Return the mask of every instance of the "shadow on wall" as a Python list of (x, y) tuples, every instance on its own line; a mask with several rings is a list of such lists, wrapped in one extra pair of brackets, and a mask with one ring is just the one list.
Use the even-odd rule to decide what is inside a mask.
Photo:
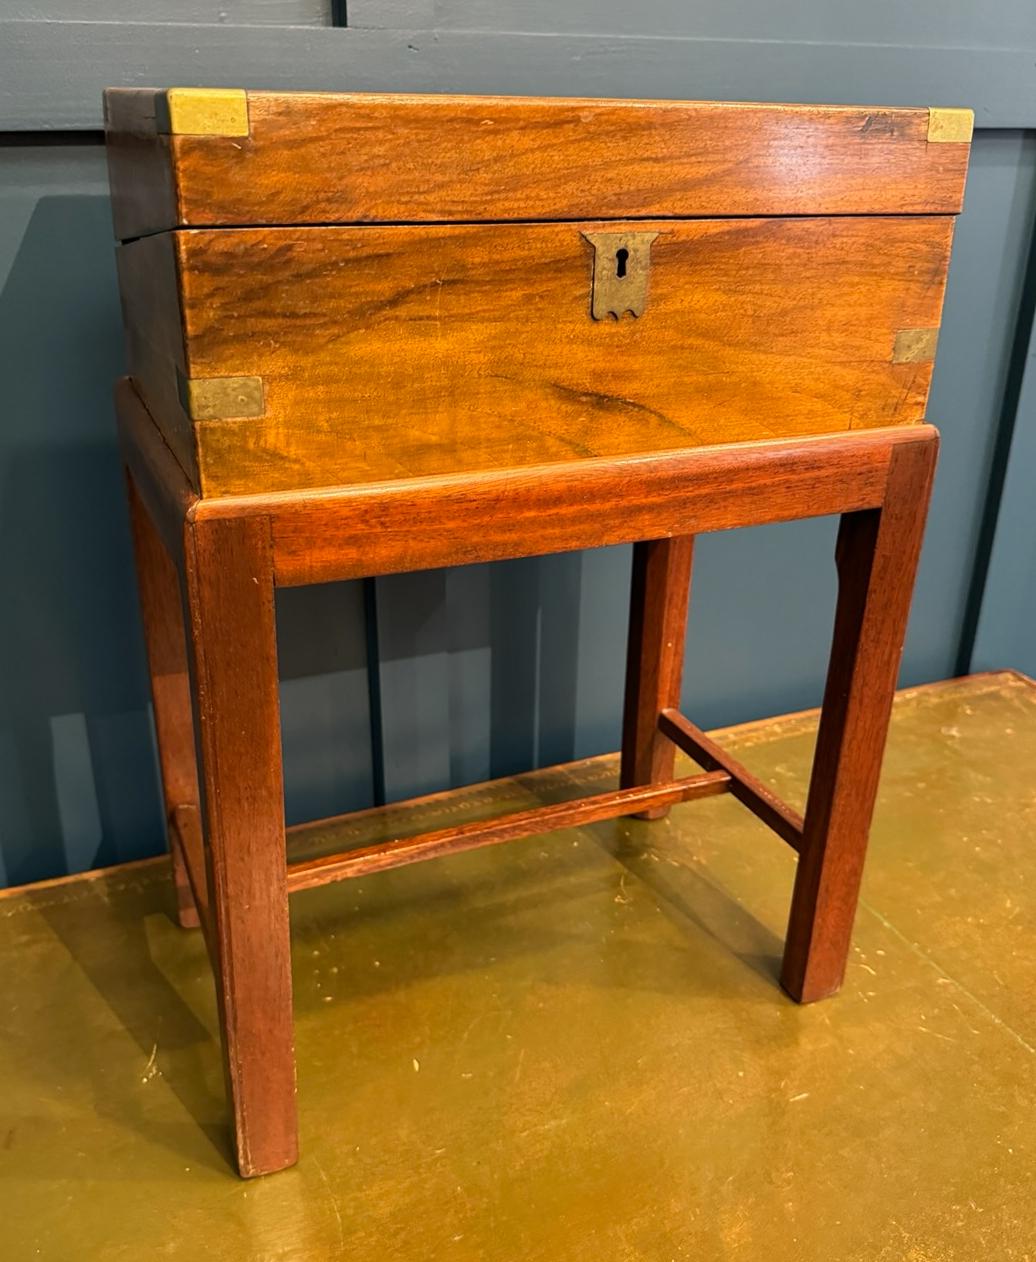
[(0, 620), (0, 655), (5, 672), (0, 768), (0, 857), (8, 883), (18, 883), (147, 853), (159, 844), (161, 824), (151, 751), (145, 668), (137, 620), (123, 487), (110, 404), (112, 379), (122, 370), (120, 321), (112, 258), (110, 213), (104, 197), (53, 196), (38, 201), (0, 297), (0, 353), (3, 357), (4, 418), (0, 433), (0, 531), (4, 540), (0, 577), (6, 605)]
[[(582, 554), (565, 554), (541, 559), (524, 559), (493, 567), (491, 728), (491, 777), (517, 774), (531, 766), (548, 766), (573, 760), (577, 752), (577, 678), (583, 561)], [(615, 712), (621, 707), (622, 674), (607, 681), (614, 693)]]
[[(591, 716), (579, 701), (580, 672), (593, 662), (585, 643), (584, 575), (588, 553), (573, 553), (388, 576), (375, 581), (380, 711), (378, 784), (380, 797), (394, 801), (574, 759)], [(610, 729), (622, 706), (621, 660), (617, 670), (604, 670), (597, 687), (611, 693), (605, 704)], [(624, 644), (627, 576), (618, 595), (622, 611), (616, 634)], [(616, 748), (609, 735), (603, 747)]]
[[(165, 847), (151, 728), (148, 685), (122, 476), (111, 401), (112, 382), (124, 369), (109, 206), (105, 196), (42, 196), (32, 212), (0, 297), (0, 352), (5, 395), (0, 437), (0, 592), (0, 654), (4, 677), (0, 699), (0, 883), (17, 884), (157, 853)], [(331, 813), (369, 804), (371, 790), (364, 631), (359, 586), (354, 584), (283, 593), (278, 600), (288, 819)]]

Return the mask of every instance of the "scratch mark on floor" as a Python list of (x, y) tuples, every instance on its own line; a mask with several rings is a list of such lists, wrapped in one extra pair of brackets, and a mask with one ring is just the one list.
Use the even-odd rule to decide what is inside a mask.
[(335, 1216), (337, 1222), (340, 1248), (344, 1251), (345, 1247), (344, 1225), (342, 1217), (334, 1190), (319, 1160), (314, 1156), (314, 1164), (327, 1190)]
[(926, 963), (940, 975), (940, 979), (950, 983), (988, 1017), (993, 1023), (1004, 1031), (1030, 1054), (1036, 1055), (1036, 1049), (1018, 1032), (994, 1012), (991, 1008), (943, 969), (941, 965), (936, 961), (891, 922), (873, 907), (861, 900), (860, 907), (872, 915), (887, 929), (903, 943), (920, 959)]

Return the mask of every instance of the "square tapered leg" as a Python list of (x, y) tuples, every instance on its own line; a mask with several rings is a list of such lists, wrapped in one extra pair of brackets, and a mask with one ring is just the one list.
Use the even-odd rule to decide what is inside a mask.
[(187, 807), (197, 812), (200, 800), (198, 784), (195, 737), (183, 613), (183, 595), (178, 571), (162, 542), (134, 484), (129, 479), (129, 499), (142, 615), (148, 658), (165, 817), (168, 832), (179, 922), (185, 928), (196, 928), (201, 923), (180, 840), (174, 822), (177, 812)]
[[(679, 706), (694, 543), (693, 535), (635, 543), (634, 547), (620, 779), (621, 788), (660, 783), (673, 779), (676, 747), (658, 730), (661, 711)], [(663, 817), (669, 808), (663, 807), (641, 813), (641, 818), (656, 819)]]
[(892, 450), (883, 506), (846, 514), (841, 521), (836, 553), (839, 587), (834, 633), (792, 902), (781, 979), (786, 990), (799, 1002), (810, 1002), (835, 993), (841, 985), (849, 949), (871, 821), (921, 545), (937, 451), (935, 439)]
[(239, 1169), (243, 1175), (267, 1173), (293, 1164), (298, 1154), (288, 904), (272, 563), (268, 520), (258, 516), (188, 524), (185, 559), (203, 774), (204, 820), (211, 912), (211, 946), (216, 973), (228, 1091), (232, 1107)]

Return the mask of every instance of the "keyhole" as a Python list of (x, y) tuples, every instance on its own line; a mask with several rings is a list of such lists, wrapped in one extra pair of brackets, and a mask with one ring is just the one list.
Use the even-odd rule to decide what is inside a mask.
[(627, 271), (627, 263), (629, 256), (629, 249), (622, 247), (616, 251), (616, 276), (621, 279), (626, 277)]

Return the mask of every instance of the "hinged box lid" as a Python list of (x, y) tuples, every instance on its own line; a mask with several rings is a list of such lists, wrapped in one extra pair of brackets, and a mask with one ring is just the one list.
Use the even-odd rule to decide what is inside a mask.
[(797, 215), (956, 214), (961, 207), (973, 120), (970, 110), (552, 98), (257, 92), (234, 89), (108, 89), (105, 108), (116, 233), (123, 240), (178, 227), (460, 222)]

